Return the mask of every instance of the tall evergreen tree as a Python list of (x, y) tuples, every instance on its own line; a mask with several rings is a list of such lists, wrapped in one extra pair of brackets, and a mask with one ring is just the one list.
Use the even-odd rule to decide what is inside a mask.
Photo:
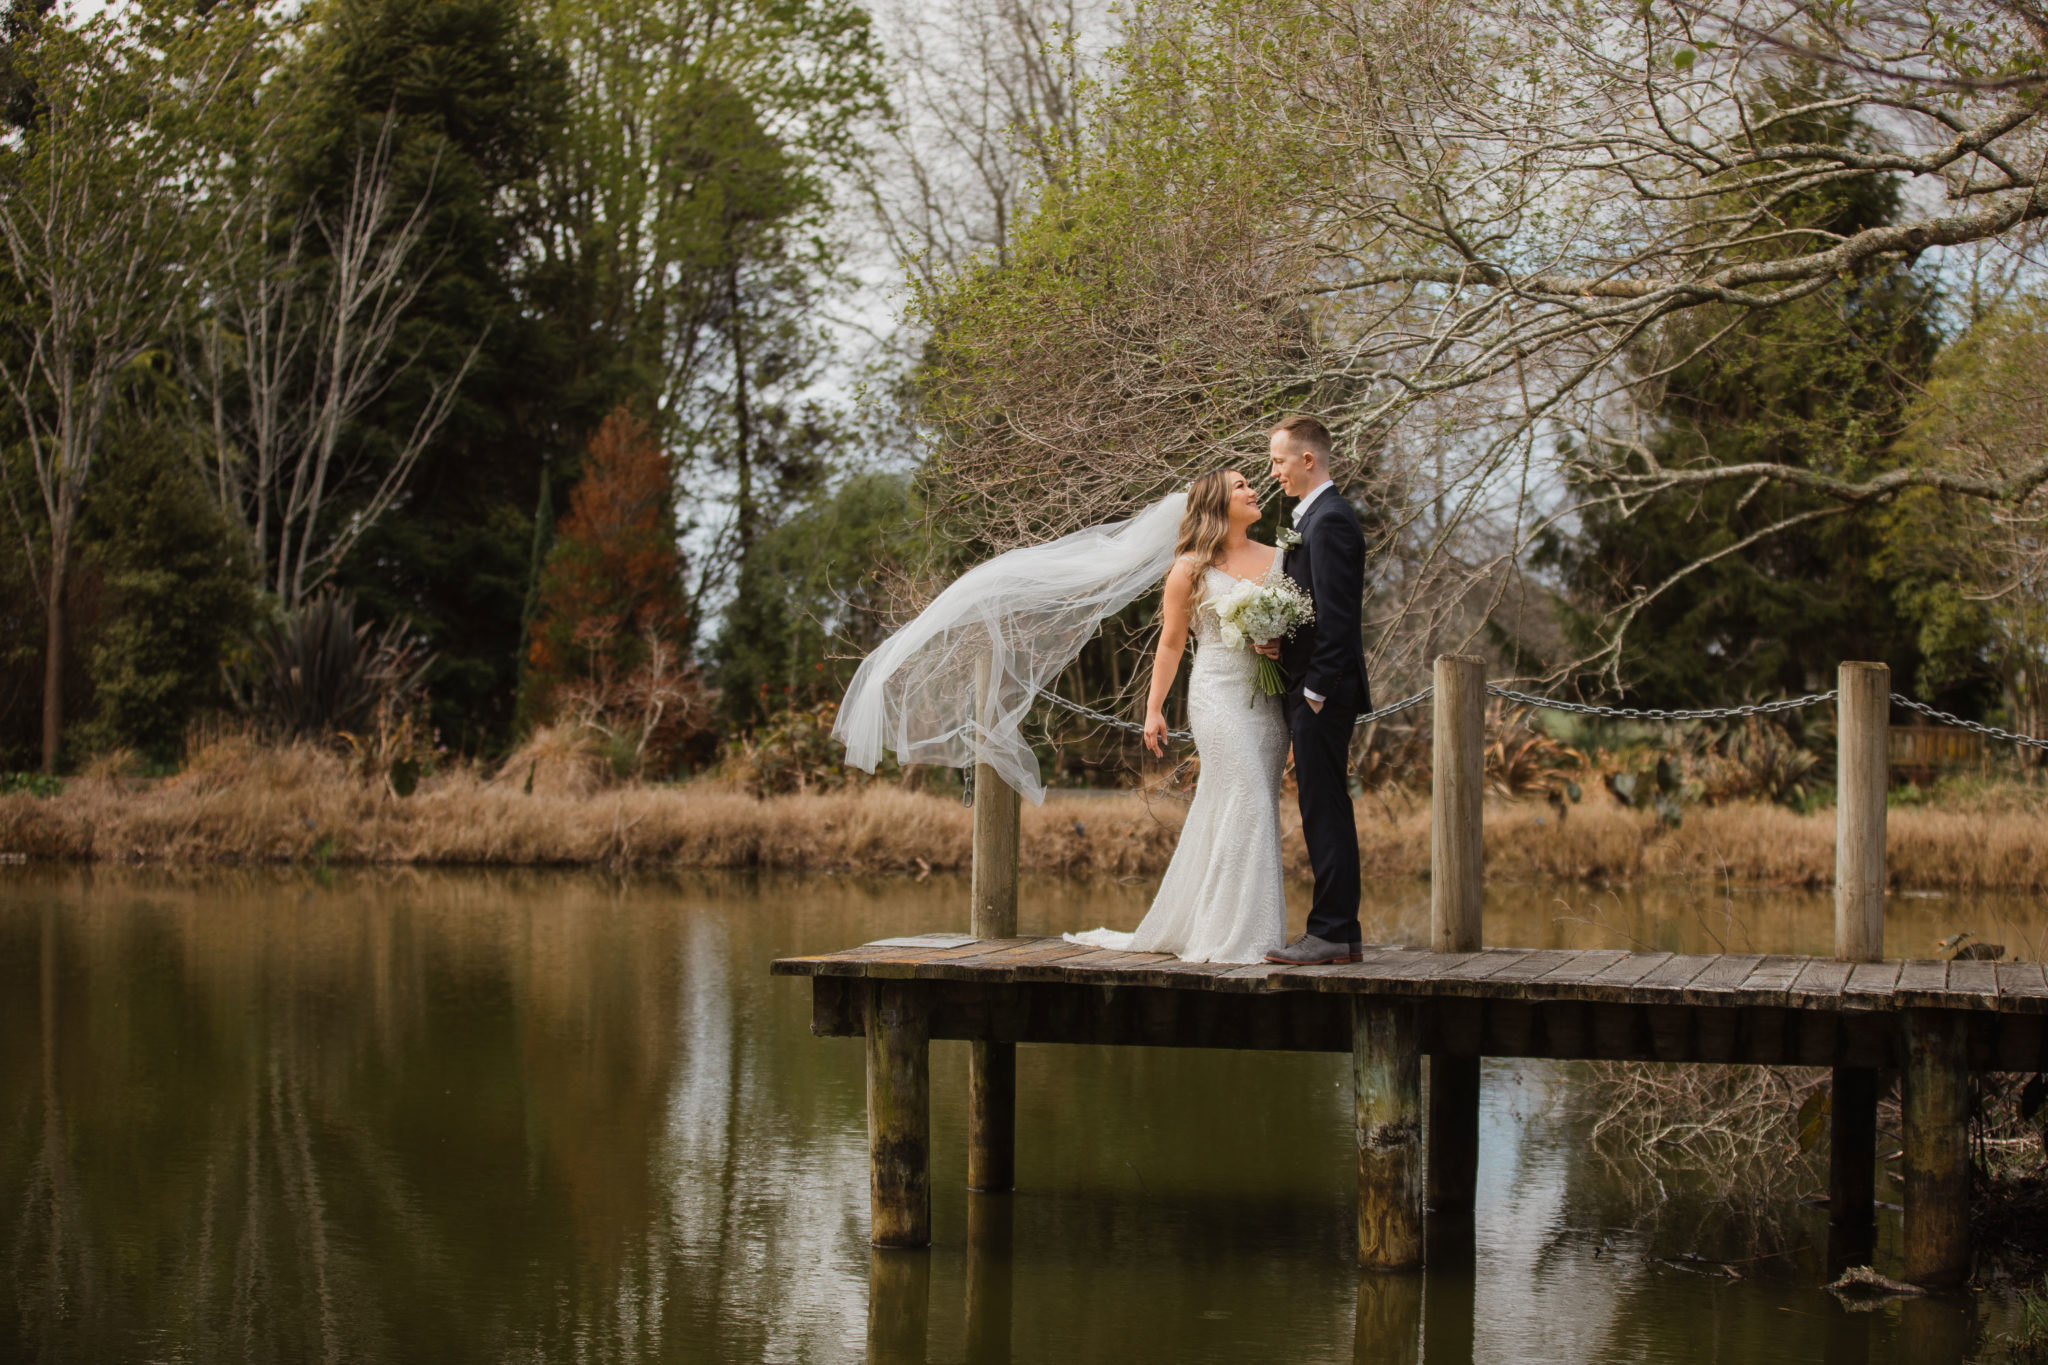
[[(1706, 560), (1634, 612), (1617, 672), (1646, 704), (1693, 706), (1830, 687), (1838, 660), (1887, 661), (1902, 683), (1921, 674), (1931, 639), (1914, 617), (1917, 599), (1886, 577), (1882, 523), (1781, 483), (1750, 489), (1716, 485), (1697, 497), (1599, 509), (1573, 531), (1551, 536), (1538, 558), (1560, 571), (1569, 596), (1565, 622), (1577, 646), (1592, 652), (1636, 598)], [(1912, 397), (1938, 349), (1933, 286), (1907, 262), (1896, 260), (1867, 269), (1801, 301), (1758, 313), (1731, 307), (1698, 310), (1663, 335), (1655, 357), (1682, 358), (1666, 379), (1652, 453), (1664, 467), (1765, 462), (1867, 474), (1886, 467)], [(1900, 210), (1895, 181), (1872, 175), (1844, 181), (1776, 208), (1785, 221), (1787, 247), (1890, 222)], [(1795, 142), (1853, 142), (1857, 130), (1808, 115), (1779, 121), (1778, 135)], [(1804, 512), (1813, 519), (1744, 545), (1767, 528)], [(1807, 103), (1813, 89), (1786, 89), (1779, 108)], [(1951, 667), (1949, 696), (1970, 680)]]
[(522, 299), (521, 250), (531, 230), (532, 187), (557, 144), (565, 98), (564, 71), (515, 0), (333, 0), (306, 55), (317, 98), (306, 170), (306, 194), (339, 194), (352, 173), (357, 149), (392, 115), (400, 200), (430, 204), (425, 255), (433, 264), (398, 346), (417, 358), (356, 434), (373, 448), (401, 443), (437, 379), (455, 373), (477, 347), (448, 422), (411, 471), (405, 496), (362, 540), (338, 576), (377, 617), (408, 616), (432, 644), (438, 661), (429, 682), (436, 724), (448, 740), (470, 748), (501, 743), (509, 728), (533, 568), (534, 520), (544, 481), (572, 476), (575, 450), (598, 417), (563, 391), (571, 338)]

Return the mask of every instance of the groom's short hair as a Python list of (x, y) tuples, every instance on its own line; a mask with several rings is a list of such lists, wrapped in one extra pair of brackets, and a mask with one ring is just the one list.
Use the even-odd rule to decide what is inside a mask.
[(1315, 417), (1304, 414), (1296, 414), (1283, 417), (1271, 430), (1287, 433), (1292, 440), (1316, 453), (1326, 464), (1330, 461), (1333, 449), (1332, 436), (1325, 424)]

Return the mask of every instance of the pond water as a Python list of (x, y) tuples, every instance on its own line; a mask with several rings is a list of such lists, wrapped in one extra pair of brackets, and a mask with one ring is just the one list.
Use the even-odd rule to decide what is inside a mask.
[[(965, 1045), (934, 1045), (934, 1247), (919, 1253), (869, 1250), (861, 1045), (808, 1034), (808, 982), (767, 977), (771, 958), (963, 923), (960, 880), (399, 872), (209, 873), (12, 867), (0, 882), (0, 1361), (1109, 1361), (1868, 1362), (1994, 1359), (2015, 1306), (1986, 1293), (1847, 1313), (1820, 1287), (1823, 1212), (1792, 1199), (1764, 1252), (1703, 1186), (1648, 1197), (1589, 1141), (1574, 1067), (1490, 1062), (1484, 1080), (1480, 1203), (1470, 1253), (1441, 1255), (1427, 1276), (1360, 1276), (1351, 1265), (1353, 1190), (1347, 1058), (1240, 1052), (1026, 1047), (1019, 1054), (1019, 1190), (971, 1197), (964, 1188)], [(1489, 943), (1825, 952), (1832, 909), (1825, 896), (1683, 887), (1612, 890), (1494, 886), (1488, 900)], [(1888, 951), (1917, 955), (1960, 928), (2036, 957), (2039, 912), (2020, 902), (1894, 898)], [(1147, 886), (1027, 881), (1025, 932), (1136, 922)], [(1392, 942), (1425, 924), (1427, 887), (1410, 883), (1374, 893), (1367, 935)], [(1897, 1211), (1884, 1211), (1879, 1266), (1896, 1269)]]

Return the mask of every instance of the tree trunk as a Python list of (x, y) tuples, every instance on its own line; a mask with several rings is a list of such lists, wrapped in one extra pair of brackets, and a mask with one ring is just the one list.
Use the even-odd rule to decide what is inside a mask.
[(47, 588), (46, 616), (47, 622), (44, 683), (42, 750), (42, 772), (46, 775), (55, 775), (62, 724), (64, 625), (63, 602), (68, 574), (68, 547), (53, 546)]
[(734, 367), (734, 409), (736, 426), (735, 459), (737, 491), (735, 513), (735, 529), (742, 572), (758, 531), (758, 518), (753, 496), (751, 458), (751, 418), (747, 385), (747, 361), (743, 313), (738, 283), (738, 272), (735, 266), (728, 275), (728, 327)]

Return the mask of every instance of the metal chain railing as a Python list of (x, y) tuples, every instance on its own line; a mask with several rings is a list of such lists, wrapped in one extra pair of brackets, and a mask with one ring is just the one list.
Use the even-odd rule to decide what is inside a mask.
[[(1070, 712), (1106, 726), (1133, 733), (1143, 734), (1143, 725), (1084, 705), (1050, 692), (1041, 693), (1044, 699)], [(1426, 687), (1421, 692), (1361, 716), (1355, 720), (1354, 726), (1362, 726), (1394, 715), (1418, 705), (1433, 695), (1434, 687)], [(1172, 740), (1192, 741), (1192, 732), (1185, 730), (1167, 730), (1167, 737)]]
[(1892, 703), (1926, 716), (1939, 722), (1981, 734), (1988, 737), (2035, 749), (2048, 750), (2048, 739), (2019, 734), (1961, 718), (1895, 692), (1890, 697)]
[(1676, 709), (1609, 707), (1541, 697), (1487, 684), (1486, 693), (1523, 705), (1573, 714), (1635, 720), (1670, 721), (1686, 721), (1744, 717), (1780, 713), (1832, 701), (1839, 695), (1837, 690), (1795, 698), (1724, 708), (1700, 709)]
[[(1630, 720), (1668, 722), (1742, 718), (1786, 712), (1835, 701), (1838, 690), (1726, 708), (1684, 709), (1613, 707), (1543, 697), (1489, 684), (1486, 693), (1517, 704), (1571, 714)], [(1892, 703), (1943, 723), (2023, 746), (2048, 750), (2048, 739), (2019, 734), (1958, 717), (1895, 692), (1890, 695)], [(1115, 729), (1142, 735), (1143, 725), (1047, 692), (1044, 699), (1074, 714)], [(1433, 695), (1434, 687), (1426, 687), (1420, 692), (1356, 718), (1355, 726), (1363, 726), (1387, 718), (1421, 704)], [(1185, 730), (1168, 730), (1168, 739), (1191, 742), (1193, 734)]]

